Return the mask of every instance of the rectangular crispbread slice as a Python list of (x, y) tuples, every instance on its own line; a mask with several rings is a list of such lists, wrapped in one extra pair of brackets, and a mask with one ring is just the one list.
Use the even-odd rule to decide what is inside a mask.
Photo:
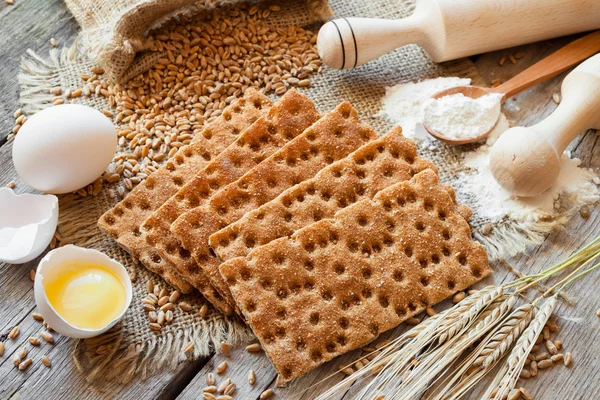
[(98, 227), (116, 240), (118, 244), (144, 264), (150, 270), (162, 276), (165, 280), (185, 293), (191, 292), (194, 288), (184, 279), (153, 249), (146, 242), (140, 235), (140, 225), (168, 199), (179, 190), (181, 185), (186, 182), (236, 139), (238, 135), (261, 116), (266, 114), (272, 103), (267, 97), (254, 90), (247, 90), (244, 97), (234, 102), (224, 110), (222, 115), (204, 127), (194, 129), (195, 137), (188, 146), (181, 147), (169, 161), (130, 192), (127, 197), (104, 214), (98, 221)]
[(338, 212), (334, 218), (322, 220), (297, 231), (290, 237), (279, 238), (254, 250), (245, 258), (239, 257), (222, 264), (220, 269), (244, 315), (276, 369), (286, 381), (294, 378), (341, 354), (366, 344), (383, 332), (396, 326), (406, 319), (490, 274), (486, 252), (481, 245), (472, 240), (468, 223), (457, 211), (457, 207), (445, 185), (439, 184), (437, 175), (431, 170), (424, 170), (408, 181), (400, 182), (381, 191), (373, 198), (356, 203)]
[(401, 127), (396, 127), (384, 136), (366, 144), (347, 157), (321, 170), (316, 176), (285, 191), (281, 195), (258, 208), (247, 213), (242, 218), (210, 236), (209, 244), (220, 259), (226, 261), (233, 258), (247, 255), (253, 248), (261, 246), (280, 237), (289, 236), (295, 231), (320, 220), (333, 217), (336, 212), (354, 203), (374, 196), (379, 191), (395, 183), (409, 179), (416, 174), (426, 169), (437, 170), (433, 163), (417, 156), (416, 144), (402, 135)]
[[(153, 247), (160, 257), (170, 263), (174, 272), (181, 275), (202, 293), (214, 290), (205, 276), (188, 251), (183, 248), (169, 229), (172, 222), (181, 214), (205, 203), (215, 191), (234, 181), (256, 165), (275, 152), (318, 120), (320, 116), (311, 100), (303, 94), (290, 90), (276, 103), (271, 107), (267, 115), (258, 119), (237, 138), (233, 143), (214, 158), (176, 193), (144, 221), (141, 227), (142, 235), (148, 245)], [(227, 305), (221, 298), (215, 299), (208, 299), (223, 310)]]
[(219, 292), (233, 304), (233, 299), (218, 270), (220, 262), (211, 252), (208, 241), (210, 235), (241, 217), (247, 212), (274, 198), (286, 189), (312, 177), (323, 168), (343, 158), (361, 146), (378, 137), (373, 129), (359, 120), (356, 110), (345, 101), (314, 124), (303, 133), (242, 177), (213, 195), (206, 206), (197, 208), (181, 216), (172, 226), (172, 230), (194, 257)]

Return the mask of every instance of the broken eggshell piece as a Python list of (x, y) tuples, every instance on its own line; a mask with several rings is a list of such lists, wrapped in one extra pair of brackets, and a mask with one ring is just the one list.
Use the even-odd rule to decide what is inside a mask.
[(15, 194), (11, 188), (1, 188), (0, 193), (0, 261), (12, 264), (21, 264), (32, 260), (40, 255), (48, 246), (56, 230), (59, 206), (57, 197), (53, 195)]
[[(37, 269), (34, 285), (34, 291), (37, 308), (44, 319), (52, 329), (61, 334), (72, 338), (83, 339), (97, 336), (109, 330), (121, 319), (129, 307), (132, 299), (132, 287), (130, 278), (126, 269), (123, 265), (99, 251), (92, 249), (88, 249), (72, 245), (67, 245), (51, 251), (41, 259)], [(64, 319), (54, 308), (47, 297), (44, 282), (44, 276), (54, 269), (65, 263), (73, 261), (82, 261), (100, 265), (108, 269), (115, 274), (122, 283), (125, 290), (125, 303), (123, 309), (116, 318), (100, 329), (86, 329), (75, 326)], [(95, 312), (92, 308), (90, 312)]]

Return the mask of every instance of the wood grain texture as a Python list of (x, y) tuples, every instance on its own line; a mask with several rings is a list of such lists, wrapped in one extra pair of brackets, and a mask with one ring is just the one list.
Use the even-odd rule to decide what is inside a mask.
[[(184, 363), (175, 371), (155, 376), (145, 381), (137, 379), (127, 386), (87, 383), (84, 376), (75, 370), (71, 357), (74, 341), (57, 335), (55, 346), (44, 344), (30, 352), (35, 362), (26, 373), (19, 373), (12, 364), (12, 354), (20, 348), (30, 335), (38, 334), (41, 326), (30, 317), (35, 305), (28, 272), (38, 264), (34, 261), (25, 265), (0, 265), (0, 341), (6, 341), (7, 348), (0, 361), (0, 399), (14, 399), (43, 398), (47, 399), (74, 398), (102, 399), (106, 398), (163, 399), (198, 399), (205, 384), (206, 374), (226, 358), (221, 353), (210, 360), (200, 360), (192, 364)], [(12, 145), (1, 140), (12, 130), (12, 113), (17, 108), (18, 92), (17, 74), (21, 56), (27, 47), (43, 52), (50, 48), (49, 39), (54, 36), (60, 43), (66, 43), (73, 38), (77, 30), (76, 24), (60, 0), (17, 0), (13, 7), (0, 3), (0, 53), (3, 72), (0, 76), (0, 187), (15, 180), (17, 193), (32, 192), (16, 175), (10, 158)], [(582, 319), (580, 323), (559, 319), (559, 337), (574, 357), (572, 369), (560, 367), (540, 372), (537, 378), (525, 382), (525, 387), (538, 399), (584, 399), (600, 398), (598, 358), (600, 326), (595, 310), (600, 307), (600, 292), (595, 289), (600, 281), (599, 274), (592, 274), (568, 290), (577, 301), (576, 308), (561, 304), (557, 310), (559, 316)], [(275, 388), (275, 371), (263, 353), (249, 354), (242, 347), (233, 349), (227, 374), (238, 387), (237, 399), (255, 399), (266, 388), (274, 388), (277, 399), (311, 399), (335, 382), (341, 379), (339, 375), (324, 383), (316, 384), (340, 366), (357, 358), (358, 352), (343, 355), (289, 384), (287, 388)], [(583, 244), (600, 234), (600, 214), (595, 207), (589, 220), (576, 215), (561, 232), (550, 234), (544, 244), (508, 261), (523, 272), (537, 271), (566, 257)], [(488, 83), (497, 78), (506, 80), (574, 38), (566, 38), (478, 56), (475, 62), (484, 80)], [(527, 127), (546, 116), (556, 107), (551, 98), (559, 87), (564, 74), (522, 93), (507, 102), (505, 111), (511, 119)], [(576, 139), (569, 148), (589, 167), (600, 168), (600, 147), (596, 146), (598, 138), (595, 132), (589, 132)], [(508, 62), (502, 67), (497, 66), (499, 57), (524, 50), (525, 56), (513, 64)], [(495, 274), (483, 283), (500, 283), (510, 278), (509, 272), (497, 265)], [(21, 326), (21, 333), (15, 342), (6, 339), (8, 332), (17, 324)], [(256, 370), (257, 382), (253, 389), (246, 383), (249, 368)], [(51, 369), (44, 368), (39, 360), (46, 353), (54, 363)], [(407, 328), (402, 326), (384, 334), (380, 338), (394, 337)], [(355, 391), (351, 388), (340, 398), (351, 399)], [(471, 393), (471, 398), (477, 398), (482, 391)], [(449, 306), (447, 302), (435, 308), (439, 310)]]

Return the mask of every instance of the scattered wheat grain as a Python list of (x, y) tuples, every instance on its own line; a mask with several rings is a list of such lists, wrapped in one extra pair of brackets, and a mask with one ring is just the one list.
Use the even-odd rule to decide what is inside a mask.
[(256, 383), (256, 375), (254, 371), (254, 370), (251, 369), (248, 374), (248, 378), (247, 379), (248, 383), (252, 386)]
[(453, 296), (452, 301), (455, 305), (456, 304), (462, 301), (466, 296), (465, 292), (464, 291), (460, 291)]
[(20, 330), (19, 326), (16, 326), (9, 332), (8, 337), (9, 339), (14, 340), (19, 334)]
[(209, 372), (206, 377), (206, 381), (207, 385), (212, 386), (213, 386), (216, 384), (216, 380), (214, 374), (211, 372)]
[(226, 361), (224, 361), (218, 365), (215, 370), (216, 370), (217, 374), (221, 375), (227, 371), (228, 365)]
[(228, 357), (230, 357), (231, 353), (231, 347), (229, 344), (225, 343), (221, 343), (220, 346), (223, 353)]
[(555, 344), (550, 340), (546, 340), (545, 345), (546, 348), (551, 355), (556, 355), (558, 352), (558, 350)]
[(20, 363), (18, 367), (20, 371), (24, 371), (29, 368), (33, 361), (31, 358), (29, 358), (24, 361)]
[(254, 343), (247, 346), (245, 347), (246, 351), (251, 353), (260, 352), (262, 349), (261, 345), (258, 343)]
[(228, 386), (231, 382), (231, 380), (232, 379), (228, 378), (222, 382), (218, 387), (217, 390), (219, 393), (223, 393)]
[(539, 361), (537, 364), (538, 369), (546, 369), (552, 367), (553, 364), (552, 360), (548, 359), (546, 359)]
[(52, 334), (46, 331), (42, 331), (40, 334), (44, 340), (45, 341), (48, 343), (53, 344), (54, 342), (54, 338)]
[(566, 352), (564, 355), (564, 357), (563, 362), (566, 367), (570, 367), (572, 364), (572, 356), (571, 352)]
[(35, 337), (29, 337), (28, 340), (31, 345), (35, 346), (39, 346), (41, 343), (39, 338)]

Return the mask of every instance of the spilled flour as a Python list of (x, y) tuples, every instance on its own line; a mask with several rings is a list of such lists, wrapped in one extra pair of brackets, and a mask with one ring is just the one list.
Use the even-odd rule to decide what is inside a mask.
[[(600, 182), (594, 171), (580, 167), (581, 160), (572, 157), (567, 151), (562, 157), (560, 174), (557, 182), (546, 192), (538, 196), (530, 198), (517, 198), (500, 187), (492, 176), (489, 163), (489, 150), (498, 137), (509, 128), (509, 123), (501, 112), (498, 122), (485, 142), (476, 150), (464, 153), (460, 170), (452, 183), (459, 197), (467, 202), (477, 217), (490, 222), (498, 222), (508, 219), (518, 222), (533, 223), (546, 220), (550, 217), (558, 216), (563, 208), (572, 208), (592, 204), (600, 200), (600, 192), (595, 182)], [(424, 105), (435, 93), (449, 88), (471, 84), (470, 80), (452, 77), (427, 80), (417, 83), (409, 83), (387, 88), (382, 107), (381, 114), (402, 126), (404, 135), (420, 142), (422, 148), (433, 149), (437, 145), (422, 127)], [(442, 125), (451, 123), (448, 121), (437, 121)], [(438, 112), (439, 115), (447, 114), (450, 118), (452, 114)]]

